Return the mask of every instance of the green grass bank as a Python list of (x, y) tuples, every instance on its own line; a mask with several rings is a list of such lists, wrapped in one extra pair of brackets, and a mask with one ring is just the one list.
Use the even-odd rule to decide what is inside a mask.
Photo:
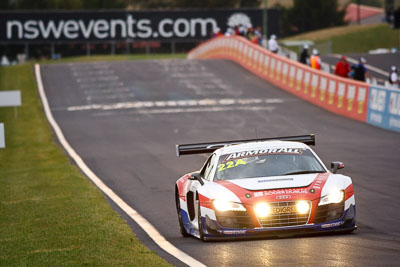
[(351, 53), (365, 53), (371, 50), (379, 48), (388, 48), (397, 47), (400, 51), (400, 29), (394, 30), (387, 24), (375, 24), (373, 25), (356, 25), (337, 27), (330, 28), (307, 33), (298, 35), (283, 40), (311, 40), (318, 44), (322, 44), (331, 41), (332, 43), (332, 53), (342, 54)]
[[(56, 144), (54, 135), (45, 117), (37, 91), (32, 62), (24, 65), (8, 67), (0, 67), (0, 90), (22, 90), (22, 106), (18, 108), (18, 117), (15, 119), (14, 108), (0, 108), (0, 122), (5, 122), (6, 149), (0, 149), (0, 266), (79, 266), (83, 265), (96, 266), (168, 266), (168, 263), (141, 244), (125, 221), (111, 208), (101, 193), (70, 161), (62, 149)], [(63, 59), (64, 62), (80, 62), (90, 60), (109, 60), (109, 56), (88, 58)], [(124, 57), (128, 59), (144, 59), (140, 57)]]

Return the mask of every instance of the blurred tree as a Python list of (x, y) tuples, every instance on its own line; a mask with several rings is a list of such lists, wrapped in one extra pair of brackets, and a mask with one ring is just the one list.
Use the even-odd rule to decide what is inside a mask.
[(262, 1), (263, 0), (200, 0), (196, 1), (190, 0), (162, 0), (144, 1), (142, 0), (142, 7), (147, 8), (227, 8), (250, 7), (259, 7)]
[(0, 0), (0, 9), (18, 9), (31, 10), (36, 9), (36, 10), (59, 9), (87, 9), (110, 8), (125, 8), (127, 4), (125, 0), (10, 0)]
[(250, 7), (260, 7), (262, 0), (199, 0), (197, 1), (189, 0), (116, 0), (0, 0), (0, 9), (23, 9), (30, 10), (35, 9), (39, 10), (54, 9), (98, 9), (121, 8), (137, 9), (168, 8), (227, 8)]
[(345, 8), (339, 9), (337, 0), (294, 0), (293, 6), (289, 8), (278, 6), (281, 11), (281, 15), (282, 35), (288, 36), (287, 35), (305, 32), (325, 28), (336, 26), (345, 25), (344, 17), (345, 15)]
[[(376, 7), (383, 8), (384, 4), (384, 1), (382, 0), (362, 0), (360, 1), (361, 5), (373, 6)], [(357, 0), (353, 0), (350, 2), (354, 3), (358, 3), (358, 1)]]

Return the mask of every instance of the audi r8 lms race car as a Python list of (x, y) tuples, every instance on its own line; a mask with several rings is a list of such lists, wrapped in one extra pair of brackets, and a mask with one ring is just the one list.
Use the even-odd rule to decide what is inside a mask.
[(213, 239), (244, 238), (263, 236), (275, 236), (333, 232), (350, 232), (356, 229), (355, 220), (356, 214), (353, 187), (351, 178), (335, 172), (345, 166), (340, 162), (332, 162), (330, 171), (308, 145), (315, 145), (315, 135), (296, 136), (196, 144), (177, 145), (177, 155), (211, 153), (200, 171), (186, 174), (176, 182), (175, 195), (180, 231), (183, 236), (194, 236), (204, 241)]

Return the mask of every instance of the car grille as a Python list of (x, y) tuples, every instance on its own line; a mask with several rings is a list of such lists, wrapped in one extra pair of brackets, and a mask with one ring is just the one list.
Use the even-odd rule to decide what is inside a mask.
[[(259, 222), (262, 227), (279, 227), (292, 226), (303, 225), (307, 223), (308, 222), (309, 214), (310, 210), (311, 212), (311, 208), (310, 206), (309, 212), (305, 214), (300, 214), (296, 212), (292, 213), (276, 214), (270, 214), (268, 217), (264, 218), (258, 218)], [(280, 202), (270, 203), (271, 210), (275, 207), (289, 207), (293, 206), (296, 207), (296, 202), (292, 201), (290, 202)]]
[(223, 211), (225, 212), (216, 211), (216, 217), (218, 222), (222, 227), (233, 228), (254, 228), (254, 225), (250, 217), (246, 211)]
[(330, 204), (319, 206), (318, 205), (317, 211), (314, 218), (314, 223), (320, 223), (327, 222), (341, 218), (343, 214), (344, 210), (344, 200), (343, 202), (335, 204)]

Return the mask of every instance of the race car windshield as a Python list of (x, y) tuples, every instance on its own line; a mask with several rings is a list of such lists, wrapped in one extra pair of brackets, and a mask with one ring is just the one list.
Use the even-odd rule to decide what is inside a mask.
[(226, 180), (250, 178), (276, 176), (315, 173), (324, 173), (326, 171), (309, 149), (291, 148), (272, 148), (274, 149), (269, 149), (246, 151), (223, 155), (219, 159), (217, 169), (214, 180)]

